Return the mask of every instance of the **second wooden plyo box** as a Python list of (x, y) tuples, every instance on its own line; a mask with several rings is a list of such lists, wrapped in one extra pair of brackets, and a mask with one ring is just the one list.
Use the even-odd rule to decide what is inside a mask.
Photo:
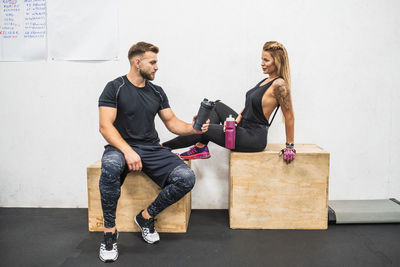
[(279, 152), (285, 145), (271, 144), (262, 152), (253, 153), (231, 152), (230, 157), (230, 199), (229, 212), (231, 228), (246, 229), (327, 229), (328, 221), (328, 191), (329, 169), (329, 153), (316, 145), (310, 144), (296, 145), (297, 154), (295, 160), (288, 165), (279, 156)]

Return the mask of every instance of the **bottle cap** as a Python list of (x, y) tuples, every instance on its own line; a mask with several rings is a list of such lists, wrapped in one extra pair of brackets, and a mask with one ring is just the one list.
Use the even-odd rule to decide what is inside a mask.
[(232, 117), (231, 113), (228, 118), (227, 117), (226, 121), (234, 121), (236, 120)]
[(207, 109), (212, 109), (214, 107), (215, 103), (216, 102), (210, 101), (206, 98), (205, 97), (201, 103), (201, 107), (202, 106)]

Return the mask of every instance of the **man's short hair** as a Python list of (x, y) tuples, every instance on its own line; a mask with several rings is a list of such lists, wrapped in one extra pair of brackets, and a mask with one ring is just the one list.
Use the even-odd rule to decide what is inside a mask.
[(156, 46), (152, 44), (144, 42), (139, 42), (135, 44), (129, 49), (128, 56), (129, 62), (135, 56), (144, 54), (144, 53), (149, 51), (153, 52), (157, 54), (159, 52), (159, 48)]

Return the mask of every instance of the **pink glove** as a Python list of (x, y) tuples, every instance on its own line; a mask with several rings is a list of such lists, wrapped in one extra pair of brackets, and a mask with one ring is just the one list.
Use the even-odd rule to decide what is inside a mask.
[(294, 148), (288, 147), (289, 148), (285, 148), (281, 150), (280, 155), (284, 155), (283, 156), (284, 161), (288, 164), (295, 159), (296, 154), (296, 150)]

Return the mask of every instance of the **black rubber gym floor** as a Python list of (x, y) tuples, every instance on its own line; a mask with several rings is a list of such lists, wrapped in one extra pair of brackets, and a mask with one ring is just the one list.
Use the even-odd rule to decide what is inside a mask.
[[(274, 266), (335, 266), (400, 266), (400, 224), (329, 225), (329, 229), (325, 231), (315, 230), (235, 230), (229, 229), (228, 210), (192, 210), (187, 234), (160, 234), (161, 240), (159, 244), (151, 245), (144, 242), (139, 233), (120, 233), (118, 244), (120, 255), (117, 261), (107, 265), (118, 266)], [(0, 208), (0, 266), (106, 266), (97, 257), (102, 233), (90, 233), (87, 228), (87, 209), (52, 209), (30, 208)]]

